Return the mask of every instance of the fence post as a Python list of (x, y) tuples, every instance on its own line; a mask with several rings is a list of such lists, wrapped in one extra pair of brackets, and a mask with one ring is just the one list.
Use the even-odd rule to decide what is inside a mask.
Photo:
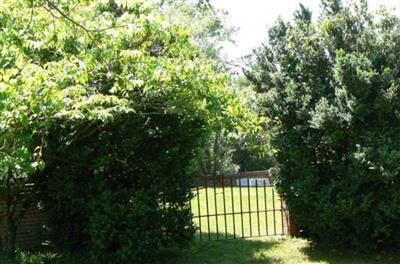
[(298, 236), (298, 229), (293, 217), (293, 215), (288, 212), (290, 211), (287, 211), (289, 216), (289, 235), (294, 237)]
[(295, 237), (298, 235), (298, 229), (293, 217), (292, 213), (291, 215), (288, 209), (285, 201), (283, 199), (283, 203), (282, 210), (284, 210), (284, 216), (285, 214), (284, 221), (284, 229), (283, 233), (290, 236)]
[(289, 236), (294, 237), (298, 236), (298, 229), (293, 217), (293, 215), (286, 209), (283, 211), (285, 212), (284, 223), (285, 228), (284, 230), (284, 234)]

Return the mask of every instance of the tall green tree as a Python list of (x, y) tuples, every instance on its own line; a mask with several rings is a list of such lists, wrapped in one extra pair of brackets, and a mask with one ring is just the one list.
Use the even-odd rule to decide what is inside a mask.
[(228, 13), (213, 6), (210, 1), (202, 0), (178, 0), (170, 1), (166, 0), (161, 2), (162, 11), (171, 23), (183, 25), (191, 32), (191, 38), (199, 47), (204, 55), (217, 62), (216, 67), (221, 71), (227, 71), (231, 66), (229, 62), (222, 54), (223, 44), (227, 42), (233, 42), (233, 36), (237, 29), (229, 24), (228, 19)]
[[(255, 115), (257, 114), (256, 103), (250, 90), (248, 84), (242, 76), (235, 76), (233, 63), (226, 58), (223, 53), (223, 45), (229, 42), (234, 42), (233, 37), (237, 29), (230, 25), (227, 12), (216, 8), (210, 1), (198, 0), (179, 0), (177, 1), (161, 1), (162, 12), (165, 13), (171, 22), (184, 25), (190, 30), (193, 41), (199, 46), (202, 54), (216, 62), (215, 69), (220, 72), (229, 74), (229, 88), (242, 103), (247, 105)], [(273, 165), (273, 161), (267, 153), (269, 148), (264, 146), (260, 148), (260, 142), (266, 142), (265, 138), (256, 134), (254, 127), (250, 127), (242, 131), (233, 133), (230, 129), (225, 129), (222, 127), (212, 133), (206, 142), (203, 148), (199, 149), (197, 156), (193, 164), (194, 173), (204, 175), (214, 176), (229, 173), (233, 173), (239, 170), (255, 170), (268, 169)]]
[[(222, 54), (222, 47), (224, 43), (233, 41), (232, 36), (236, 29), (227, 23), (227, 13), (214, 7), (209, 1), (197, 0), (180, 0), (176, 1), (161, 1), (161, 5), (162, 11), (171, 22), (171, 23), (185, 25), (190, 30), (192, 39), (199, 47), (202, 54), (216, 62), (214, 66), (216, 70), (222, 73), (228, 73), (232, 65)], [(239, 170), (239, 166), (232, 161), (232, 156), (235, 151), (234, 142), (240, 136), (222, 127), (212, 133), (202, 148), (199, 149), (196, 158), (193, 163), (193, 173), (197, 174), (214, 176)], [(235, 93), (238, 98), (245, 94), (237, 92), (230, 82), (229, 88)]]
[(400, 19), (383, 9), (376, 13), (368, 12), (367, 1), (356, 3), (337, 0), (323, 0), (321, 16), (313, 23), (311, 11), (301, 5), (292, 22), (286, 22), (280, 19), (268, 31), (268, 40), (255, 53), (246, 74), (264, 101), (264, 114), (272, 136), (272, 143), (277, 152), (277, 159), (281, 166), (277, 181), (277, 185), (281, 194), (287, 201), (291, 214), (306, 236), (321, 244), (365, 250), (394, 247), (400, 242), (399, 172), (400, 136), (400, 94), (398, 57), (400, 48)]

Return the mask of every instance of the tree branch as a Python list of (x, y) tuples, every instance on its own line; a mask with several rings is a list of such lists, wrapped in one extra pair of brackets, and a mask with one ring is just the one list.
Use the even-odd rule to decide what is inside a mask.
[(76, 21), (69, 15), (70, 13), (71, 12), (67, 13), (63, 12), (58, 6), (51, 1), (47, 0), (45, 0), (49, 7), (53, 9), (62, 17), (70, 22), (84, 30), (90, 37), (91, 38), (92, 38), (91, 33), (96, 32), (100, 32), (115, 28), (126, 27), (126, 25), (115, 26), (111, 26), (99, 29), (91, 29), (86, 27), (80, 23)]

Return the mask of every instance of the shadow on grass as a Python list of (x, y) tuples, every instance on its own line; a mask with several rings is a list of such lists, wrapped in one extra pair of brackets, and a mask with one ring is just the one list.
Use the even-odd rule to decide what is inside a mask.
[[(271, 263), (276, 264), (284, 263), (280, 260), (266, 255), (265, 251), (279, 244), (278, 240), (269, 241), (259, 240), (237, 239), (235, 240), (207, 241), (208, 240), (202, 241), (197, 240), (193, 242), (189, 248), (178, 253), (165, 258), (162, 263), (169, 264), (211, 264), (216, 263), (221, 264), (242, 263), (267, 264)], [(212, 237), (216, 236), (214, 233)]]
[(310, 246), (300, 249), (304, 255), (307, 256), (310, 261), (317, 262), (321, 262), (329, 264), (392, 264), (400, 264), (400, 256), (398, 252), (383, 254), (374, 253), (368, 254), (363, 254), (351, 251), (339, 250), (335, 250), (324, 248)]
[[(249, 264), (314, 264), (400, 264), (400, 252), (394, 252), (391, 254), (362, 254), (348, 251), (338, 250), (332, 250), (312, 247), (308, 241), (303, 239), (286, 237), (266, 237), (258, 239), (244, 239), (213, 241), (204, 241), (195, 240), (187, 250), (173, 250), (165, 251), (164, 258), (158, 263), (167, 264)], [(17, 255), (17, 260), (11, 261), (7, 260), (0, 255), (0, 264), (98, 264), (100, 263), (91, 262), (89, 256), (85, 254), (66, 254), (49, 251), (35, 252), (23, 251), (19, 251)]]
[(9, 258), (0, 253), (0, 264), (89, 264), (88, 259), (89, 259), (88, 255), (82, 254), (77, 254), (59, 253), (48, 251), (50, 250), (38, 251), (18, 250), (17, 254), (16, 254), (15, 258)]

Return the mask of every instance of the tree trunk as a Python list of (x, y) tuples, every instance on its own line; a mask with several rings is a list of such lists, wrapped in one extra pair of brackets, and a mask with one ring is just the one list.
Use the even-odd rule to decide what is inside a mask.
[(15, 255), (16, 245), (16, 241), (17, 227), (14, 220), (9, 220), (9, 218), (13, 218), (8, 216), (7, 215), (7, 220), (5, 233), (4, 246), (4, 250), (7, 255), (11, 257), (14, 257)]
[(219, 131), (217, 132), (216, 133), (214, 142), (213, 153), (214, 151), (213, 169), (212, 176), (215, 177), (216, 177), (219, 171), (219, 164), (220, 146), (220, 142), (221, 132)]
[(16, 239), (17, 228), (15, 216), (16, 212), (17, 202), (16, 196), (15, 196), (11, 180), (13, 176), (12, 171), (9, 171), (7, 175), (5, 180), (6, 186), (6, 193), (5, 195), (6, 199), (5, 201), (6, 205), (5, 226), (3, 246), (3, 249), (8, 256), (15, 257)]
[(3, 251), (4, 247), (3, 248), (4, 242), (3, 244), (4, 238), (4, 232), (0, 232), (0, 251)]

